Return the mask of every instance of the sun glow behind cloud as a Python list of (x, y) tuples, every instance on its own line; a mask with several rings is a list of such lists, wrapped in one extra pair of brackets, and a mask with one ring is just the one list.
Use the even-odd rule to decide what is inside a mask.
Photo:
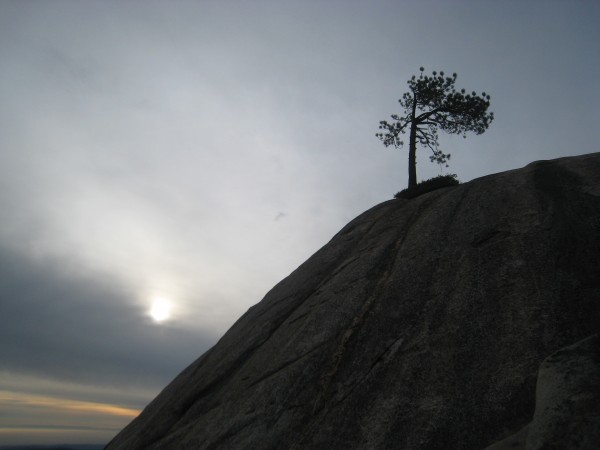
[(164, 321), (170, 318), (172, 306), (170, 301), (166, 299), (161, 297), (156, 297), (152, 302), (151, 308), (149, 314), (155, 322), (159, 323)]

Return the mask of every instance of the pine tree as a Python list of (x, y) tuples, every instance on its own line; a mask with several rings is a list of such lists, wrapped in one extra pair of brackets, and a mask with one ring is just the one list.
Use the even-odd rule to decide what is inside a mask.
[(483, 92), (480, 96), (474, 92), (467, 94), (464, 88), (459, 91), (455, 90), (456, 72), (450, 77), (444, 77), (444, 72), (433, 71), (431, 76), (424, 74), (424, 68), (420, 67), (420, 77), (413, 76), (408, 82), (410, 91), (403, 94), (399, 102), (404, 109), (404, 115), (391, 114), (392, 122), (380, 121), (379, 129), (386, 131), (375, 134), (387, 148), (390, 144), (399, 149), (404, 143), (399, 137), (410, 129), (409, 146), (409, 173), (408, 188), (413, 190), (416, 185), (416, 152), (417, 142), (422, 146), (428, 147), (433, 153), (429, 160), (447, 166), (451, 155), (443, 153), (438, 146), (438, 129), (451, 134), (459, 134), (466, 138), (466, 133), (470, 131), (480, 134), (486, 131), (494, 117), (492, 112), (488, 112), (490, 96)]

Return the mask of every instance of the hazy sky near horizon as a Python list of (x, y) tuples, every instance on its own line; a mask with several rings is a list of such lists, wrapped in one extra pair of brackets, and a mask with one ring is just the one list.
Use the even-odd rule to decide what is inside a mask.
[[(486, 134), (462, 138), (440, 134), (441, 149), (452, 154), (450, 169), (464, 182), (492, 173), (521, 167), (532, 161), (599, 151), (600, 62), (598, 56), (600, 4), (593, 1), (358, 1), (324, 0), (286, 1), (149, 1), (1, 0), (0, 9), (0, 385), (0, 444), (74, 442), (105, 443), (176, 375), (211, 346), (252, 305), (362, 211), (390, 198), (407, 184), (407, 151), (384, 148), (375, 137), (379, 121), (400, 110), (397, 102), (418, 67), (458, 73), (457, 87), (490, 93), (495, 119)], [(418, 151), (418, 179), (440, 174), (425, 150)], [(170, 317), (158, 323), (148, 313), (157, 297), (170, 304)]]

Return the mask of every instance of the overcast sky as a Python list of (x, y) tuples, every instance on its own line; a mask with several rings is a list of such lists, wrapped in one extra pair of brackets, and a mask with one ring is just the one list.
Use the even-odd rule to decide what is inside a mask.
[[(600, 5), (597, 1), (447, 1), (308, 1), (58, 1), (0, 0), (0, 365), (0, 443), (106, 442), (176, 375), (211, 346), (252, 305), (362, 211), (388, 199), (407, 184), (407, 150), (386, 149), (375, 137), (379, 121), (400, 110), (399, 99), (419, 67), (458, 73), (457, 88), (489, 92), (495, 119), (486, 134), (463, 138), (440, 134), (441, 149), (452, 154), (450, 169), (463, 181), (522, 166), (532, 161), (599, 151)], [(423, 149), (418, 151), (418, 178), (427, 179), (440, 173)], [(157, 323), (149, 314), (156, 297), (169, 304), (169, 317)]]

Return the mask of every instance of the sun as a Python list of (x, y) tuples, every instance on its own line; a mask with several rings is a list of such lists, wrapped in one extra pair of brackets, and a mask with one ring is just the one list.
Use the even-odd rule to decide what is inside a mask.
[(149, 313), (153, 320), (158, 323), (164, 321), (170, 317), (171, 305), (167, 299), (163, 298), (155, 298), (152, 303), (151, 309), (150, 309)]

